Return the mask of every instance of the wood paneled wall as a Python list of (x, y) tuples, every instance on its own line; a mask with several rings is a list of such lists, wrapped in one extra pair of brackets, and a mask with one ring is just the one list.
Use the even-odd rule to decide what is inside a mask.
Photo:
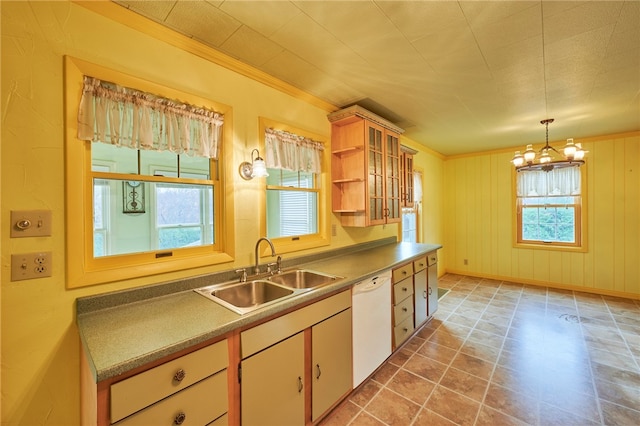
[(515, 208), (512, 183), (514, 171), (510, 161), (514, 152), (491, 152), (446, 159), (444, 167), (444, 224), (445, 268), (447, 272), (465, 274), (490, 278), (629, 297), (640, 299), (640, 132), (579, 140), (588, 152), (586, 165), (583, 169), (587, 174), (586, 196), (582, 204), (587, 210), (586, 237), (587, 251), (581, 253), (546, 249), (527, 249), (514, 247), (512, 220)]

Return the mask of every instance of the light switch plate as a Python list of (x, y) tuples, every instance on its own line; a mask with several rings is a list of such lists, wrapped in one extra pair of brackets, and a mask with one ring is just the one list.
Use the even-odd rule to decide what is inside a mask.
[(27, 211), (11, 211), (11, 228), (10, 237), (13, 238), (27, 237), (50, 236), (52, 235), (52, 225), (51, 227), (52, 215), (51, 210), (31, 210)]
[(17, 254), (11, 255), (11, 281), (15, 281), (48, 277), (52, 275), (52, 252), (35, 252), (37, 253)]

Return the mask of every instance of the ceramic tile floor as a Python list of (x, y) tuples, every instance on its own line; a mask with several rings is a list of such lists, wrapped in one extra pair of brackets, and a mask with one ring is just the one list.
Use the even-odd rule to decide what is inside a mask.
[(322, 422), (322, 426), (369, 425), (640, 425), (640, 301), (447, 274), (439, 280), (439, 286), (450, 290), (439, 302), (439, 309), (431, 320), (398, 351), (367, 381), (356, 390)]

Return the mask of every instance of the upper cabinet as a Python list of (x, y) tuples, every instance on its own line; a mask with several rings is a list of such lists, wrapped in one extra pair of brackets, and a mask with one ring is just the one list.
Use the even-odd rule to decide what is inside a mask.
[(405, 146), (401, 146), (401, 162), (400, 160), (401, 168), (401, 207), (414, 207), (414, 181), (413, 156), (418, 152)]
[(401, 218), (400, 212), (402, 201), (401, 185), (402, 181), (401, 164), (400, 135), (403, 130), (384, 119), (358, 106), (353, 106), (333, 113), (328, 116), (332, 124), (332, 200), (333, 212), (340, 214), (342, 226), (367, 226), (400, 222)]

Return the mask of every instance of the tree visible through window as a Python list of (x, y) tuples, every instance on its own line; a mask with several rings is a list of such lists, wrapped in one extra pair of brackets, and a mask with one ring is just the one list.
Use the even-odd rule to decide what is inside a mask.
[(532, 171), (518, 172), (517, 179), (517, 243), (538, 244), (581, 247), (582, 243), (581, 225), (582, 221), (581, 173), (578, 167), (561, 169), (554, 169), (548, 172), (542, 171)]

